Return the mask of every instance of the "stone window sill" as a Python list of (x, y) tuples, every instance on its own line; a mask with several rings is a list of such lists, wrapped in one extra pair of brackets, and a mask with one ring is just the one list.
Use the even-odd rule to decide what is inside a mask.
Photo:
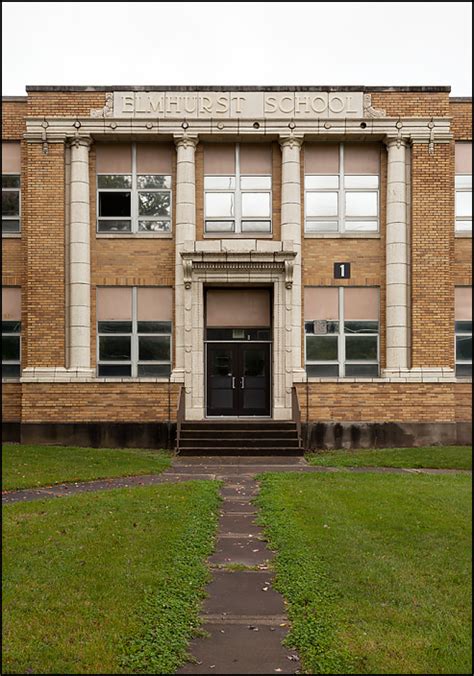
[(250, 239), (254, 240), (259, 239), (273, 239), (273, 233), (262, 234), (258, 233), (234, 233), (230, 234), (222, 233), (203, 233), (203, 239), (217, 240), (226, 239)]
[(458, 239), (472, 239), (472, 232), (470, 233), (455, 233), (455, 238)]
[(96, 233), (96, 238), (99, 239), (165, 239), (173, 239), (173, 233), (166, 234), (150, 233), (109, 233)]
[(21, 233), (2, 233), (2, 239), (21, 239)]
[(6, 377), (2, 377), (2, 383), (21, 383), (20, 378)]
[(381, 239), (381, 233), (304, 233), (304, 238), (307, 239)]

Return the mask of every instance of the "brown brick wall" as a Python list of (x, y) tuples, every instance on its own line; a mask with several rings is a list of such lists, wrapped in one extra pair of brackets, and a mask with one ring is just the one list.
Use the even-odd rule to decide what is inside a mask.
[(156, 422), (168, 420), (170, 410), (171, 420), (175, 421), (179, 384), (134, 383), (35, 384), (24, 383), (22, 387), (22, 422), (34, 423), (65, 423), (76, 422), (81, 423), (106, 421), (111, 422)]
[(39, 117), (43, 116), (52, 117), (89, 117), (91, 109), (102, 108), (105, 104), (105, 92), (28, 92), (28, 100), (27, 115), (31, 117)]
[(21, 285), (22, 279), (23, 264), (22, 255), (22, 240), (18, 238), (4, 238), (2, 241), (2, 285)]
[(2, 383), (2, 420), (5, 422), (19, 422), (21, 419), (21, 383)]
[(305, 383), (297, 385), (302, 421), (306, 422), (307, 410), (307, 392), (308, 390), (309, 414), (307, 419), (311, 422), (326, 421), (347, 422), (442, 422), (466, 421), (471, 419), (470, 398), (471, 385), (459, 383), (436, 384), (380, 383), (320, 383), (310, 383), (307, 391)]
[(455, 238), (454, 255), (454, 266), (453, 273), (455, 285), (472, 285), (472, 238)]
[(28, 212), (23, 224), (23, 236), (28, 274), (23, 295), (23, 333), (26, 349), (23, 354), (23, 366), (65, 366), (65, 299), (64, 184), (64, 144), (60, 143), (49, 144), (48, 154), (44, 154), (41, 143), (28, 144)]
[(452, 118), (452, 130), (455, 140), (461, 141), (462, 140), (472, 140), (472, 102), (456, 102), (450, 101), (449, 106), (449, 114)]
[(372, 92), (371, 95), (372, 106), (377, 109), (382, 109), (386, 111), (387, 117), (444, 117), (449, 115), (449, 92), (432, 93), (422, 92)]
[(412, 150), (412, 238), (411, 245), (412, 281), (412, 367), (433, 366), (454, 366), (453, 342), (454, 338), (454, 290), (452, 261), (454, 257), (454, 143), (452, 144), (435, 145), (434, 153), (430, 155), (427, 144), (414, 144)]
[(2, 101), (2, 140), (21, 140), (25, 131), (26, 126), (24, 118), (25, 118), (27, 107), (27, 101), (22, 101), (16, 102)]

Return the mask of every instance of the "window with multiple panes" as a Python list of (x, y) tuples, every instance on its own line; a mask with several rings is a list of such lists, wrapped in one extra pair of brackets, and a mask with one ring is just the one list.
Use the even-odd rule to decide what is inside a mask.
[(268, 144), (207, 144), (204, 148), (204, 206), (205, 232), (211, 234), (217, 233), (230, 235), (244, 233), (263, 234), (272, 232), (272, 147)]
[(21, 226), (21, 147), (19, 142), (4, 142), (2, 145), (2, 234), (15, 234), (20, 232)]
[(21, 374), (21, 289), (18, 287), (2, 287), (2, 378), (19, 378)]
[(172, 204), (172, 156), (173, 148), (168, 144), (97, 144), (96, 151), (97, 192), (97, 233), (144, 233), (167, 234), (171, 233)]
[(472, 143), (464, 142), (456, 142), (455, 147), (455, 231), (459, 234), (472, 234)]
[(304, 299), (306, 370), (309, 377), (377, 377), (379, 373), (379, 289), (371, 287), (305, 287)]
[(461, 377), (472, 377), (472, 287), (455, 287), (455, 348), (456, 376)]
[(304, 160), (305, 174), (304, 178), (305, 198), (305, 232), (309, 234), (351, 233), (378, 232), (379, 228), (380, 148), (378, 144), (323, 143), (315, 144), (308, 143), (304, 148)]
[(98, 287), (97, 292), (97, 375), (105, 377), (169, 377), (171, 370), (172, 300), (172, 289), (167, 287)]

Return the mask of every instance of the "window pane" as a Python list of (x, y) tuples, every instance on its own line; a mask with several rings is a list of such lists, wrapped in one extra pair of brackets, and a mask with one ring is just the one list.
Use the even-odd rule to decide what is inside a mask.
[(338, 232), (338, 221), (306, 221), (305, 231), (308, 233), (316, 233), (321, 232), (325, 233)]
[(457, 365), (456, 363), (456, 376), (459, 377), (472, 377), (472, 364), (462, 364), (458, 363)]
[(2, 364), (2, 378), (19, 378), (21, 369), (20, 364)]
[(131, 338), (128, 336), (111, 336), (99, 336), (99, 359), (102, 361), (114, 360), (125, 361), (130, 360), (131, 356)]
[(98, 371), (98, 375), (104, 377), (131, 377), (131, 366), (126, 364), (122, 365), (109, 365), (99, 364)]
[(171, 334), (171, 321), (138, 321), (138, 333), (156, 333)]
[(379, 373), (379, 369), (378, 364), (346, 364), (345, 369), (345, 375), (355, 377), (378, 377)]
[(315, 335), (330, 334), (334, 334), (339, 332), (339, 321), (334, 321), (317, 320), (313, 321), (305, 321), (305, 333)]
[(205, 193), (205, 212), (207, 217), (224, 217), (228, 216), (230, 217), (234, 216), (234, 193)]
[(457, 191), (455, 196), (456, 212), (456, 217), (467, 217), (472, 216), (472, 192), (468, 191), (462, 192)]
[(21, 322), (17, 320), (13, 320), (15, 321), (2, 321), (2, 333), (19, 333), (21, 330)]
[(224, 189), (231, 190), (235, 189), (235, 177), (231, 176), (227, 177), (223, 176), (206, 176), (204, 179), (204, 187), (206, 190), (211, 189)]
[(241, 225), (242, 231), (247, 232), (271, 232), (271, 221), (242, 221)]
[(171, 221), (166, 220), (138, 220), (138, 230), (141, 232), (146, 232), (167, 233), (171, 232)]
[(348, 232), (378, 232), (378, 221), (354, 221), (346, 220), (345, 225), (345, 230)]
[(139, 216), (170, 216), (171, 197), (169, 192), (139, 192)]
[(311, 176), (307, 175), (309, 176), (305, 176), (304, 183), (306, 189), (326, 189), (330, 188), (337, 189), (339, 188), (339, 176)]
[(472, 361), (472, 335), (468, 336), (460, 335), (456, 335), (456, 360), (461, 360)]
[(455, 331), (458, 332), (464, 332), (472, 333), (472, 321), (456, 321), (455, 324)]
[(131, 217), (131, 192), (99, 192), (99, 217)]
[(241, 189), (271, 189), (271, 182), (272, 180), (270, 176), (242, 176), (240, 180)]
[(338, 194), (335, 192), (322, 192), (314, 193), (310, 192), (306, 194), (306, 212), (308, 216), (337, 216), (338, 212)]
[(373, 188), (378, 188), (379, 183), (379, 179), (377, 175), (372, 176), (352, 175), (350, 176), (345, 176), (345, 187), (354, 189), (355, 188), (364, 188), (368, 189)]
[(270, 217), (271, 210), (270, 201), (270, 193), (256, 193), (242, 193), (242, 213), (243, 217)]
[(378, 333), (378, 322), (374, 321), (349, 321), (344, 323), (344, 329), (346, 333)]
[(460, 220), (456, 221), (456, 231), (459, 232), (472, 232), (472, 221), (458, 221)]
[(98, 188), (111, 188), (115, 189), (126, 188), (132, 188), (132, 177), (129, 175), (97, 175), (97, 182)]
[(18, 175), (8, 175), (4, 174), (3, 176), (2, 174), (2, 188), (20, 188), (20, 176)]
[(306, 369), (308, 377), (339, 377), (339, 364), (307, 364)]
[(348, 336), (345, 338), (346, 344), (346, 360), (377, 360), (377, 336)]
[(19, 361), (20, 357), (20, 336), (2, 336), (2, 361)]
[(132, 333), (132, 322), (124, 321), (98, 321), (98, 333)]
[(2, 216), (19, 216), (19, 192), (15, 191), (2, 191)]
[(142, 361), (147, 360), (166, 361), (170, 360), (170, 340), (169, 336), (139, 336), (139, 360)]
[(205, 228), (206, 226), (206, 232), (234, 232), (234, 221), (206, 221)]
[(169, 377), (171, 370), (170, 364), (138, 364), (138, 377)]
[(346, 215), (351, 216), (376, 216), (378, 212), (377, 210), (378, 204), (378, 194), (374, 192), (346, 192), (345, 199), (346, 197)]
[(138, 175), (137, 178), (137, 185), (138, 189), (171, 189), (171, 176), (157, 175)]
[(19, 233), (20, 231), (20, 221), (18, 220), (2, 220), (2, 233), (6, 234), (15, 233)]
[(338, 337), (333, 335), (325, 336), (306, 335), (306, 357), (307, 361), (329, 361), (338, 359)]
[(131, 220), (114, 220), (98, 220), (98, 232), (126, 232), (131, 231)]
[(455, 180), (455, 186), (458, 190), (458, 188), (471, 189), (472, 187), (472, 175), (456, 175)]

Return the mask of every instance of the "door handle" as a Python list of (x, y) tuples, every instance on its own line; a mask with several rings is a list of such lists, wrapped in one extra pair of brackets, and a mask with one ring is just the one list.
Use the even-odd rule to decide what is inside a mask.
[(232, 377), (232, 389), (235, 389), (235, 385), (236, 377)]
[(241, 389), (244, 389), (245, 387), (245, 378), (243, 375), (241, 378)]

